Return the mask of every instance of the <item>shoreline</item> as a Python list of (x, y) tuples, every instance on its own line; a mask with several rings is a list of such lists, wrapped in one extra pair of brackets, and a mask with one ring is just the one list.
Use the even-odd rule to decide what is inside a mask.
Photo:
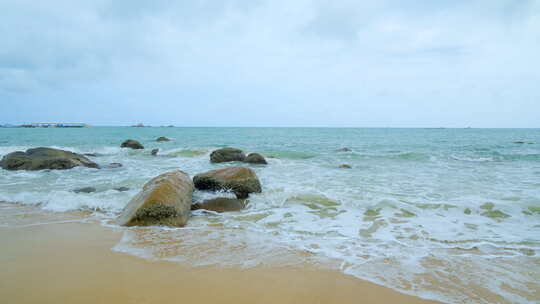
[(288, 267), (277, 267), (259, 266), (247, 269), (214, 267), (191, 267), (168, 261), (151, 261), (110, 250), (122, 238), (123, 230), (104, 227), (97, 223), (64, 222), (36, 226), (0, 227), (0, 241), (3, 245), (0, 261), (3, 270), (0, 274), (0, 293), (4, 301), (11, 303), (149, 303), (186, 301), (192, 303), (313, 303), (437, 303), (400, 293), (396, 291), (331, 270), (320, 270), (302, 266)]

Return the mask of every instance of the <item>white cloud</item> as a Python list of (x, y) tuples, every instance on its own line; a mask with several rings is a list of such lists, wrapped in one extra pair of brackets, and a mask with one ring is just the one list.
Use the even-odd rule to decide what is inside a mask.
[[(424, 112), (426, 103), (444, 108), (450, 99), (461, 108), (511, 102), (528, 106), (540, 97), (536, 85), (540, 79), (538, 54), (540, 50), (540, 5), (538, 1), (450, 1), (413, 4), (393, 1), (272, 1), (268, 0), (254, 1), (125, 1), (99, 0), (79, 2), (54, 0), (43, 2), (24, 0), (14, 1), (0, 0), (0, 92), (9, 103), (50, 90), (76, 90), (80, 88), (93, 88), (107, 92), (122, 92), (126, 98), (141, 98), (127, 93), (130, 89), (167, 90), (171, 91), (208, 89), (228, 93), (216, 94), (210, 102), (222, 102), (235, 109), (248, 100), (266, 104), (278, 94), (283, 101), (273, 101), (273, 108), (263, 120), (271, 122), (288, 110), (310, 112), (309, 108), (325, 108), (329, 98), (335, 106), (336, 116), (348, 116), (350, 111), (361, 114), (369, 108), (372, 125), (383, 119), (385, 110), (396, 106)], [(450, 111), (446, 120), (451, 121), (460, 115)], [(396, 124), (413, 125), (414, 121), (404, 119)], [(498, 117), (480, 123), (496, 125)], [(325, 118), (324, 113), (312, 112), (320, 120)], [(375, 100), (381, 107), (364, 104)], [(339, 124), (338, 120), (321, 124)]]

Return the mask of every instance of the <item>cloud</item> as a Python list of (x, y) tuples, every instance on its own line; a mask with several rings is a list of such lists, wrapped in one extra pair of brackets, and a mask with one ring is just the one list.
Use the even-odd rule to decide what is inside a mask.
[[(215, 92), (211, 99), (199, 101), (208, 109), (219, 103), (229, 105), (223, 108), (240, 108), (240, 101), (273, 104), (273, 110), (259, 120), (274, 123), (290, 111), (306, 112), (320, 120), (325, 118), (325, 114), (310, 109), (326, 109), (330, 99), (335, 106), (336, 116), (347, 116), (351, 110), (361, 116), (367, 111), (381, 121), (389, 108), (408, 108), (414, 111), (443, 108), (451, 101), (463, 109), (472, 105), (479, 109), (487, 104), (518, 103), (530, 108), (531, 100), (538, 100), (539, 94), (535, 88), (540, 79), (537, 55), (540, 51), (540, 4), (536, 1), (477, 1), (407, 2), (383, 1), (361, 2), (349, 0), (249, 1), (232, 0), (222, 1), (128, 1), (96, 0), (80, 2), (53, 0), (44, 2), (0, 0), (0, 95), (11, 104), (30, 102), (32, 96), (44, 96), (51, 90), (70, 92), (69, 99), (92, 88), (131, 99), (154, 96), (153, 90), (165, 91), (158, 102), (168, 107), (173, 103), (166, 97), (182, 92), (193, 97), (206, 89)], [(395, 125), (413, 125), (413, 121), (404, 118)], [(444, 121), (461, 118), (457, 110)], [(340, 125), (337, 118), (322, 124)], [(366, 105), (374, 100), (382, 106)], [(67, 99), (68, 95), (59, 94), (56, 98)], [(497, 124), (495, 119), (481, 123)], [(138, 91), (136, 97), (130, 91)]]

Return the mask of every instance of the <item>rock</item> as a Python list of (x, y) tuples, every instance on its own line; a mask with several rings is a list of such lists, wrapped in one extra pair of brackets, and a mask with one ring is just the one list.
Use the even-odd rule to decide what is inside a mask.
[(144, 149), (144, 146), (139, 143), (138, 141), (130, 139), (129, 139), (125, 141), (121, 144), (122, 149), (123, 148), (140, 149)]
[(349, 152), (353, 151), (349, 148), (346, 147), (336, 150), (336, 152)]
[(157, 155), (159, 151), (159, 149), (155, 148), (157, 149), (153, 149), (151, 152), (152, 157), (153, 156), (157, 156)]
[(162, 137), (159, 137), (155, 140), (158, 142), (166, 142), (170, 141), (170, 139), (166, 137), (160, 136)]
[(114, 190), (121, 192), (128, 191), (131, 189), (127, 187), (116, 187), (118, 188), (114, 188)]
[(512, 143), (516, 144), (524, 144), (527, 142), (521, 141), (516, 141)]
[(106, 168), (111, 168), (111, 169), (115, 168), (119, 168), (124, 166), (120, 163), (111, 163), (107, 165)]
[(84, 156), (94, 157), (98, 157), (103, 155), (102, 154), (96, 153), (83, 153)]
[(352, 167), (350, 165), (346, 164), (343, 164), (338, 167), (340, 168), (351, 169)]
[(74, 189), (73, 192), (78, 193), (92, 193), (97, 191), (96, 188), (92, 187), (84, 187), (82, 188)]
[(25, 152), (19, 151), (5, 155), (0, 162), (0, 167), (7, 170), (36, 170), (51, 169), (55, 170), (68, 169), (79, 166), (83, 166), (91, 168), (99, 168), (99, 166), (84, 156), (73, 152), (49, 148), (40, 147), (38, 148), (29, 149)]
[(193, 180), (196, 188), (200, 190), (230, 190), (236, 194), (237, 198), (247, 198), (250, 193), (259, 193), (262, 191), (260, 181), (253, 170), (245, 167), (231, 167), (227, 168), (210, 171), (196, 175)]
[(227, 198), (223, 197), (211, 199), (203, 202), (194, 204), (191, 206), (191, 210), (196, 210), (201, 209), (213, 211), (221, 213), (224, 212), (238, 211), (244, 209), (246, 205), (246, 200), (242, 199)]
[(163, 225), (181, 227), (186, 226), (190, 212), (194, 187), (189, 175), (182, 171), (178, 170), (162, 174), (152, 179), (144, 185), (142, 190), (128, 203), (117, 220), (118, 224), (124, 226), (136, 226)]
[(210, 155), (210, 161), (213, 163), (229, 162), (234, 161), (243, 161), (246, 157), (242, 150), (241, 150), (234, 148), (226, 147), (228, 148), (224, 148), (213, 151)]
[(261, 154), (257, 153), (250, 153), (244, 160), (244, 162), (248, 163), (257, 164), (267, 164), (267, 162), (263, 156)]

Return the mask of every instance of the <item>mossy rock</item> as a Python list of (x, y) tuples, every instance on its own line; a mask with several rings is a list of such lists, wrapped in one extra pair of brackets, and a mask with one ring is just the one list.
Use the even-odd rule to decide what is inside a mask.
[(194, 187), (190, 177), (183, 171), (178, 170), (162, 174), (152, 179), (144, 185), (142, 190), (128, 203), (117, 220), (118, 224), (124, 226), (139, 226), (160, 225), (181, 227), (186, 225), (189, 217)]

